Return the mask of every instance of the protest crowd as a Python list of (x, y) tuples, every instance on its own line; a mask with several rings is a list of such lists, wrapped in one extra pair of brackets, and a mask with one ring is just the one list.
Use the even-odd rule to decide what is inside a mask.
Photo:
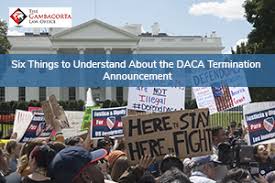
[(165, 155), (162, 160), (158, 160), (148, 155), (144, 155), (137, 164), (133, 165), (127, 159), (127, 153), (123, 138), (111, 138), (107, 136), (105, 138), (96, 141), (91, 139), (89, 133), (85, 138), (81, 137), (72, 137), (65, 139), (62, 133), (57, 133), (54, 138), (42, 139), (34, 139), (25, 143), (19, 143), (15, 140), (17, 135), (15, 132), (5, 139), (9, 139), (5, 145), (0, 151), (0, 158), (1, 182), (14, 183), (39, 183), (68, 183), (72, 182), (79, 183), (91, 182), (96, 183), (113, 182), (126, 183), (153, 183), (157, 182), (162, 183), (212, 183), (216, 182), (227, 183), (247, 183), (245, 182), (271, 183), (275, 183), (275, 165), (273, 155), (275, 155), (271, 145), (260, 145), (254, 146), (253, 155), (258, 164), (259, 171), (255, 173), (249, 166), (239, 166), (233, 167), (229, 164), (225, 164), (221, 162), (219, 144), (233, 143), (233, 141), (245, 139), (245, 129), (238, 128), (236, 123), (232, 122), (227, 130), (220, 127), (212, 128), (212, 142), (213, 154), (189, 158), (181, 159), (172, 154)]
[[(114, 182), (123, 183), (275, 183), (275, 146), (270, 142), (274, 137), (274, 118), (275, 110), (272, 103), (268, 103), (268, 108), (255, 109), (261, 104), (251, 104), (250, 111), (244, 110), (246, 125), (231, 121), (227, 129), (217, 125), (210, 125), (210, 112), (209, 108), (170, 111), (155, 113), (141, 111), (129, 110), (129, 106), (119, 107), (99, 108), (92, 105), (87, 107), (77, 119), (75, 112), (64, 111), (54, 96), (50, 96), (49, 101), (44, 102), (42, 107), (30, 107), (28, 111), (16, 110), (14, 123), (8, 134), (0, 132), (0, 183), (110, 183)], [(182, 90), (178, 90), (179, 98), (184, 96)], [(80, 129), (79, 123), (84, 128), (80, 133), (76, 132)], [(151, 92), (163, 91), (155, 89)]]

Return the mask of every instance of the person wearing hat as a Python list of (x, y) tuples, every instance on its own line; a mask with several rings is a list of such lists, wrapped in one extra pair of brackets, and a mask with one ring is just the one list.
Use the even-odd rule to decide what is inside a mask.
[(105, 183), (104, 176), (100, 170), (97, 166), (97, 161), (103, 159), (107, 155), (107, 151), (104, 149), (99, 149), (95, 151), (90, 152), (80, 146), (71, 146), (60, 151), (55, 157), (52, 162), (50, 166), (50, 175), (56, 183), (91, 183), (89, 182), (98, 183)]
[(191, 159), (192, 163), (192, 171), (191, 176), (190, 178), (191, 182), (198, 183), (216, 183), (215, 179), (216, 175), (215, 167), (215, 163), (218, 163), (216, 156), (212, 155), (207, 155), (205, 156), (195, 157)]

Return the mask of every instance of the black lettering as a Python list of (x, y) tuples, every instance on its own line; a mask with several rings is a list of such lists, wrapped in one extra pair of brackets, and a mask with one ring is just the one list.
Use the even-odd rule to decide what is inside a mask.
[(159, 129), (159, 131), (164, 131), (164, 130), (161, 125), (162, 123), (161, 119), (157, 118), (154, 118), (153, 121), (154, 130), (156, 133)]
[[(196, 144), (195, 142), (194, 145), (195, 143), (195, 147), (193, 144), (193, 143), (192, 143), (195, 138), (196, 137), (192, 137), (195, 135), (195, 136), (199, 134), (196, 134), (201, 132), (199, 130), (195, 130), (193, 131), (189, 134), (188, 141), (189, 145), (190, 143), (190, 147), (193, 153), (194, 152), (199, 152), (201, 148), (201, 147), (200, 138)], [(200, 135), (198, 136), (200, 137)]]
[(188, 116), (188, 113), (185, 113), (181, 115), (180, 120), (183, 124), (184, 125), (179, 128), (182, 130), (184, 130), (188, 128), (189, 124), (188, 120), (185, 120), (185, 117)]
[[(187, 132), (185, 131), (177, 131), (179, 132), (174, 132), (173, 135), (174, 149), (176, 157), (177, 156), (179, 156), (179, 145), (180, 143), (184, 143), (185, 144), (185, 148), (188, 155), (189, 153), (190, 152), (188, 143), (186, 142), (187, 136)], [(184, 138), (180, 139), (180, 137), (181, 136)]]
[(163, 124), (164, 128), (166, 131), (171, 130), (172, 130), (172, 127), (171, 127), (169, 122), (165, 120), (170, 119), (170, 117), (168, 116), (166, 117), (162, 117)]
[(205, 114), (204, 112), (202, 113), (206, 121), (206, 126), (210, 125), (209, 124), (209, 112), (208, 110)]
[(192, 127), (193, 128), (195, 128), (196, 124), (195, 126), (196, 119), (195, 121), (196, 113), (197, 112), (193, 112), (188, 115), (190, 115), (192, 120), (191, 119)]
[(138, 142), (135, 142), (135, 145), (136, 149), (134, 149), (133, 145), (134, 147), (133, 143), (128, 143), (128, 147), (131, 160), (133, 161), (137, 158), (135, 158), (135, 154), (137, 154), (138, 159), (141, 159), (141, 154), (140, 153), (139, 146)]
[[(143, 134), (153, 133), (154, 132), (151, 125), (152, 125), (152, 120), (150, 119), (148, 120), (146, 120), (142, 121), (142, 124)], [(147, 124), (149, 125), (146, 125)]]
[(199, 128), (201, 122), (202, 126), (202, 127), (206, 127), (206, 124), (204, 124), (204, 120), (201, 114), (203, 113), (199, 113), (198, 116), (198, 120), (195, 128)]
[(164, 141), (164, 139), (158, 139), (156, 140), (150, 140), (148, 141), (150, 149), (150, 152), (152, 157), (157, 156), (164, 155), (166, 154), (162, 154), (161, 149), (164, 147), (160, 145), (160, 141)]
[(206, 138), (210, 136), (207, 135), (207, 133), (206, 129), (202, 129), (204, 130), (200, 130), (199, 136), (200, 134), (200, 139), (202, 146), (202, 151), (204, 146), (204, 151), (208, 151), (209, 150), (208, 147), (208, 138)]
[(141, 150), (141, 155), (144, 156), (145, 156), (145, 151), (148, 149), (143, 145), (148, 143), (147, 139), (146, 141), (143, 141), (139, 142), (139, 146)]
[(137, 119), (137, 124), (135, 125), (133, 124), (133, 120), (129, 120), (129, 132), (128, 136), (131, 136), (129, 137), (133, 136), (133, 130), (136, 129), (137, 129), (138, 136), (139, 135), (141, 135), (142, 134), (141, 127), (140, 119)]

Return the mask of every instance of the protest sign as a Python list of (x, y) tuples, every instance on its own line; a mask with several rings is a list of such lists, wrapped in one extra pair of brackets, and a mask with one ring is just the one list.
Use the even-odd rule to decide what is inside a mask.
[(48, 124), (49, 124), (57, 131), (64, 128), (70, 128), (69, 123), (67, 118), (62, 107), (62, 106), (59, 105), (54, 95), (53, 95), (49, 97), (49, 101), (43, 102), (42, 107), (43, 111), (45, 115), (45, 119)]
[(62, 132), (65, 139), (69, 137), (78, 136), (84, 133), (87, 133), (87, 131), (83, 132), (81, 132), (81, 127), (82, 121), (84, 114), (84, 112), (80, 111), (65, 111), (66, 116), (67, 116), (70, 127), (71, 128), (66, 128), (62, 129)]
[(244, 106), (244, 111), (243, 113), (245, 122), (247, 126), (248, 132), (248, 143), (251, 145), (255, 145), (263, 143), (274, 143), (275, 141), (274, 139), (275, 135), (275, 102), (262, 102), (258, 103), (254, 103), (250, 104)]
[(20, 140), (20, 142), (24, 143), (25, 142), (29, 141), (35, 138), (45, 138), (50, 137), (51, 133), (53, 129), (51, 125), (46, 123), (43, 112), (34, 112), (33, 116), (30, 123), (27, 128), (24, 134)]
[(28, 109), (29, 112), (42, 111), (42, 107), (35, 107), (29, 106)]
[(32, 112), (25, 111), (21, 110), (16, 110), (14, 124), (13, 129), (13, 133), (17, 133), (17, 137), (16, 140), (19, 141), (23, 136), (28, 127), (31, 122), (33, 116)]
[(81, 126), (81, 130), (85, 130), (89, 129), (89, 128), (91, 124), (92, 115), (91, 117), (92, 114), (92, 111), (95, 109), (100, 109), (100, 106), (89, 106), (85, 108), (85, 110)]
[(209, 108), (210, 114), (212, 114), (218, 112), (235, 107), (249, 103), (251, 100), (248, 88), (246, 87), (232, 87), (222, 86), (220, 87), (194, 87), (192, 88), (195, 96), (198, 108)]
[(91, 131), (91, 137), (94, 138), (103, 138), (106, 136), (116, 137), (123, 136), (123, 130), (122, 117), (126, 116), (127, 114), (127, 108), (125, 107), (119, 107), (115, 108), (97, 109), (92, 111)]
[(211, 130), (209, 126), (209, 114), (208, 109), (199, 109), (195, 110), (187, 110), (172, 112), (148, 114), (148, 115), (129, 116), (123, 118), (123, 124), (125, 143), (127, 149), (128, 159), (131, 163), (138, 163), (142, 156), (147, 154), (160, 159), (167, 154), (175, 154), (177, 157), (182, 158), (198, 156), (210, 154), (212, 152), (211, 137)]
[(180, 110), (185, 108), (185, 88), (183, 87), (179, 88), (167, 87), (130, 87), (128, 93), (128, 109), (139, 110), (137, 111), (159, 112), (166, 112)]

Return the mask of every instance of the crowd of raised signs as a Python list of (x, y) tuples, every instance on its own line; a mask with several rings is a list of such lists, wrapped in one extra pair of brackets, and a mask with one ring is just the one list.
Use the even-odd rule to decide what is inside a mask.
[(245, 140), (246, 131), (234, 122), (232, 122), (228, 128), (216, 127), (212, 129), (212, 140), (213, 154), (191, 158), (181, 159), (172, 154), (168, 154), (161, 159), (156, 161), (153, 157), (146, 155), (141, 158), (137, 164), (131, 164), (127, 159), (127, 152), (123, 138), (112, 138), (106, 137), (100, 140), (92, 140), (89, 134), (84, 137), (72, 137), (65, 139), (62, 133), (57, 133), (55, 139), (35, 139), (23, 144), (16, 142), (16, 134), (12, 134), (7, 137), (1, 137), (0, 162), (1, 178), (0, 182), (15, 183), (72, 183), (100, 183), (109, 182), (132, 183), (212, 183), (216, 182), (227, 183), (248, 183), (252, 182), (265, 183), (275, 183), (275, 165), (273, 157), (275, 154), (272, 144), (263, 144), (254, 146), (253, 153), (257, 166), (253, 167), (248, 164), (247, 166), (232, 166), (232, 164), (225, 164), (217, 157), (220, 155), (218, 145), (226, 142), (230, 143), (235, 140)]

